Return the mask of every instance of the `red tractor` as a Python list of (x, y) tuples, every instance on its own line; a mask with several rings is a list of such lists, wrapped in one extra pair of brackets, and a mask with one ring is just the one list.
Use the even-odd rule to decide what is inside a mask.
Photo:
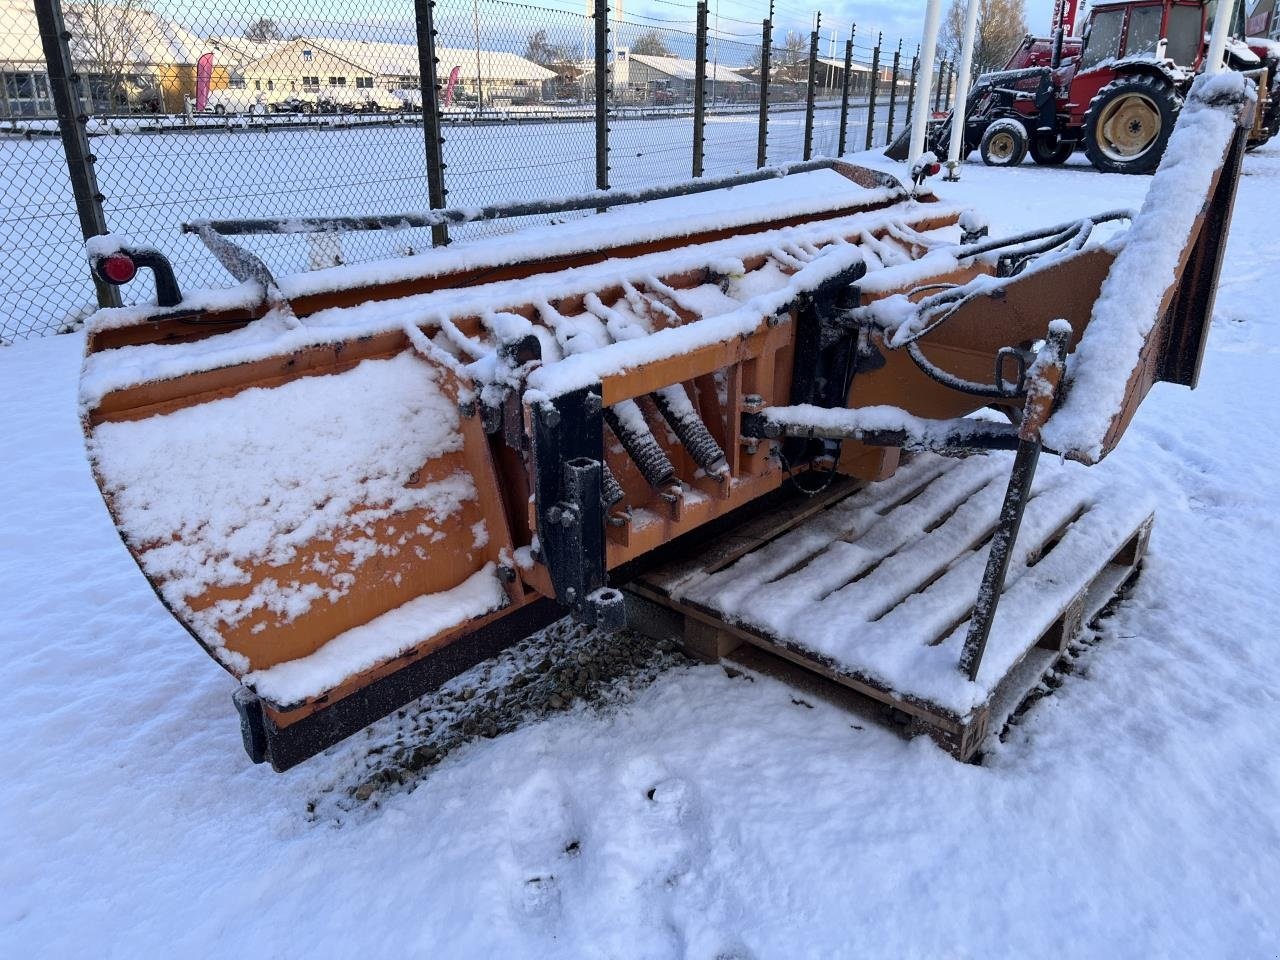
[[(1028, 153), (1037, 164), (1061, 164), (1082, 145), (1092, 164), (1102, 172), (1151, 173), (1157, 166), (1194, 75), (1202, 69), (1215, 0), (1095, 0), (1082, 37), (1066, 37), (1060, 29), (1052, 39), (1027, 37), (1003, 70), (978, 77), (967, 100), (965, 128), (967, 152), (977, 148), (987, 165), (1019, 165)], [(1280, 129), (1280, 89), (1272, 90), (1280, 60), (1275, 43), (1230, 39), (1226, 51), (1227, 66), (1251, 74), (1259, 86), (1259, 108), (1249, 142), (1250, 148), (1263, 144)], [(931, 123), (930, 147), (942, 157), (950, 141), (951, 115)], [(1244, 35), (1242, 13), (1235, 34)]]

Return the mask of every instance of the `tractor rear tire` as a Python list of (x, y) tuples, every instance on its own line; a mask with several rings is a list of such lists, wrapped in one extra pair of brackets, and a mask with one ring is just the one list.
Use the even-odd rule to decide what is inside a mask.
[(990, 166), (1016, 166), (1022, 163), (1028, 151), (1028, 138), (1026, 130), (1020, 122), (1006, 118), (994, 122), (984, 131), (979, 147), (980, 154), (984, 164)]
[(1167, 80), (1150, 75), (1138, 75), (1120, 78), (1103, 87), (1090, 103), (1084, 119), (1084, 144), (1087, 156), (1095, 168), (1103, 172), (1134, 174), (1152, 173), (1159, 164), (1182, 105), (1182, 99)]
[(1032, 139), (1029, 148), (1029, 153), (1034, 163), (1043, 166), (1056, 166), (1065, 163), (1074, 151), (1076, 146), (1076, 142), (1069, 140), (1052, 140), (1045, 136), (1037, 136)]

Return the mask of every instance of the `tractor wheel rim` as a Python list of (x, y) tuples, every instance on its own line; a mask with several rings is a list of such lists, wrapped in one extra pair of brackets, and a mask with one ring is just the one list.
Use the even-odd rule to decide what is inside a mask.
[(988, 151), (993, 158), (1004, 161), (1010, 159), (1014, 153), (1015, 145), (1014, 137), (1010, 134), (1005, 132), (998, 132), (989, 140)]
[(1161, 133), (1162, 118), (1158, 107), (1153, 99), (1143, 94), (1134, 93), (1116, 98), (1104, 108), (1098, 122), (1098, 145), (1104, 155), (1115, 161), (1127, 161), (1135, 159), (1146, 153), (1156, 141)]

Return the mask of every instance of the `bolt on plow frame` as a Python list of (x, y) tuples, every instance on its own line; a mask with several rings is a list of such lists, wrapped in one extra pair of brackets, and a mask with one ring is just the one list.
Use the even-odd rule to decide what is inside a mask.
[[(1083, 515), (1079, 503), (1040, 520), (1032, 487), (1042, 449), (1091, 465), (1111, 451), (1155, 381), (1195, 386), (1254, 101), (1242, 77), (1226, 74), (1198, 81), (1141, 212), (1109, 212), (1007, 238), (990, 238), (979, 216), (890, 176), (832, 160), (671, 187), (390, 217), (195, 222), (187, 225), (241, 283), (231, 290), (181, 292), (161, 252), (111, 236), (89, 242), (90, 265), (107, 283), (128, 284), (140, 266), (156, 273), (159, 304), (102, 310), (91, 320), (81, 384), (82, 415), (92, 469), (123, 540), (165, 606), (241, 685), (235, 697), (249, 756), (284, 771), (566, 613), (605, 629), (622, 628), (632, 607), (623, 589), (649, 569), (735, 530), (849, 492), (847, 508), (887, 517), (899, 548), (937, 542), (966, 498), (990, 487), (988, 518), (966, 533), (972, 570), (955, 640), (936, 646), (948, 657), (945, 680), (924, 678), (915, 693), (909, 663), (880, 673), (873, 659), (845, 672), (908, 703), (947, 702), (960, 725), (1019, 659), (1019, 619), (1036, 597), (1009, 600), (1033, 538), (1046, 543)], [(256, 233), (333, 233), (598, 209), (608, 212), (375, 264), (340, 266), (278, 278), (234, 237)], [(753, 616), (722, 601), (732, 589), (701, 595), (701, 608), (746, 631)], [(929, 521), (918, 492), (945, 475), (958, 492)], [(802, 609), (792, 629), (795, 649), (806, 646)], [(976, 726), (969, 724), (959, 756), (973, 753)], [(861, 573), (821, 594), (842, 598)], [(1118, 520), (1099, 535), (1130, 537)], [(1065, 504), (1081, 482), (1060, 483)]]

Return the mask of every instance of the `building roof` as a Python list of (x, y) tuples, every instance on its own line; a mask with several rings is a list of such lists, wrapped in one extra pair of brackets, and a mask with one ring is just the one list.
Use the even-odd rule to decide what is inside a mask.
[[(817, 63), (826, 66), (833, 67), (840, 70), (844, 70), (844, 60), (841, 58), (826, 57), (821, 55), (816, 58)], [(850, 67), (851, 73), (871, 73), (871, 69), (869, 66), (853, 61)], [(807, 58), (802, 62), (807, 64)]]
[(215, 35), (206, 38), (206, 46), (214, 52), (217, 63), (221, 66), (240, 67), (252, 62), (264, 59), (279, 50), (289, 45), (291, 41), (278, 40), (272, 41), (257, 41), (248, 39), (242, 36), (226, 35)]
[[(105, 52), (115, 63), (135, 65), (193, 65), (207, 49), (205, 42), (171, 20), (139, 6), (71, 2), (64, 4), (63, 12), (71, 38), (72, 58), (79, 64), (90, 64), (103, 58)], [(112, 38), (108, 44), (103, 44), (95, 38), (105, 36)]]
[[(478, 61), (480, 76), (507, 80), (545, 81), (557, 77), (554, 72), (514, 53), (471, 48), (453, 48), (437, 46), (438, 71), (443, 79), (456, 66), (460, 66), (462, 77), (475, 76)], [(420, 71), (418, 47), (411, 44), (345, 40), (321, 37), (305, 38), (308, 42), (373, 74), (385, 76), (417, 76)]]
[[(676, 79), (692, 81), (696, 78), (696, 63), (693, 59), (632, 53), (630, 57), (632, 62), (636, 62)], [(706, 67), (706, 78), (719, 83), (746, 83), (750, 81), (726, 65), (707, 62)]]

